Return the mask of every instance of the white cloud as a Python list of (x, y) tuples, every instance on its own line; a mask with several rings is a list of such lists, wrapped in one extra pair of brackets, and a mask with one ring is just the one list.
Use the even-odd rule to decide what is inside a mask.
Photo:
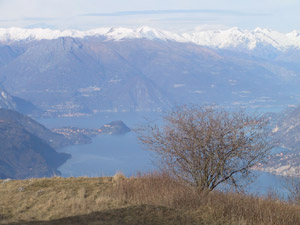
[[(285, 31), (296, 29), (300, 30), (300, 24), (298, 23), (300, 16), (297, 10), (300, 6), (300, 1), (296, 0), (254, 0), (250, 1), (232, 0), (213, 0), (209, 1), (205, 0), (142, 0), (73, 0), (0, 0), (0, 27), (16, 26), (23, 27), (37, 26), (41, 23), (43, 26), (56, 27), (60, 29), (72, 28), (83, 29), (89, 29), (102, 26), (125, 26), (134, 27), (142, 25), (154, 26), (159, 28), (176, 30), (185, 29), (192, 29), (203, 24), (207, 27), (215, 25), (229, 27), (236, 26), (242, 28), (252, 29), (256, 27), (265, 27)], [(121, 16), (113, 18), (101, 17), (84, 17), (79, 15), (85, 14), (125, 12), (132, 11), (132, 15)], [(157, 10), (165, 11), (165, 14), (144, 14), (134, 15), (134, 11), (150, 11)], [(172, 10), (192, 10), (199, 10), (199, 13), (179, 13), (170, 15), (167, 11), (172, 12)], [(210, 9), (211, 13), (205, 11)]]

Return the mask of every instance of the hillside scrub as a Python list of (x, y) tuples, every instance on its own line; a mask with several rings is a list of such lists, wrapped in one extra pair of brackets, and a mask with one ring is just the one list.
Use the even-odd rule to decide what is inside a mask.
[[(177, 224), (179, 220), (184, 224), (252, 224), (292, 225), (300, 223), (300, 205), (282, 201), (275, 197), (260, 197), (228, 192), (213, 191), (206, 195), (201, 195), (192, 187), (174, 180), (166, 173), (158, 173), (142, 174), (128, 178), (123, 176), (91, 178), (84, 177), (76, 178), (62, 178), (58, 177), (39, 179), (0, 181), (0, 224), (71, 224), (66, 221), (77, 224), (85, 218), (89, 224)], [(32, 221), (45, 221), (35, 223)]]
[(194, 105), (177, 107), (163, 116), (163, 125), (159, 125), (151, 123), (140, 127), (136, 131), (140, 142), (145, 145), (145, 149), (156, 153), (161, 169), (167, 171), (178, 179), (188, 184), (197, 188), (199, 192), (208, 192), (213, 190), (219, 186), (225, 184), (240, 190), (245, 186), (246, 181), (251, 181), (252, 167), (260, 163), (264, 163), (267, 158), (270, 154), (272, 147), (269, 142), (269, 122), (267, 118), (263, 116), (249, 115), (242, 110), (235, 112), (227, 111), (215, 105), (201, 106)]

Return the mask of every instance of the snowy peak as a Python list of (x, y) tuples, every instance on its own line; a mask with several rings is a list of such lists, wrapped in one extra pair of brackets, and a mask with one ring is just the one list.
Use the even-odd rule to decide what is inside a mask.
[(163, 41), (171, 40), (181, 42), (185, 42), (186, 40), (180, 35), (166, 31), (155, 29), (145, 26), (146, 27), (137, 28), (135, 31), (136, 33), (140, 35), (141, 38), (156, 39), (165, 40)]
[[(105, 32), (100, 33), (95, 31), (94, 34), (104, 36), (111, 40), (116, 40), (118, 41), (124, 39), (147, 38), (146, 39), (154, 40), (157, 39), (166, 41), (167, 40), (182, 41), (186, 41), (179, 35), (170, 32), (159, 30), (144, 26), (136, 29), (120, 28), (111, 28)], [(94, 32), (92, 31), (88, 31), (86, 36), (90, 36)]]
[(284, 51), (290, 48), (300, 48), (300, 32), (296, 31), (293, 31), (289, 33), (282, 33), (268, 29), (257, 28), (253, 30), (242, 30), (235, 27), (227, 30), (195, 30), (195, 32), (179, 34), (171, 32), (143, 26), (135, 29), (125, 28), (100, 28), (86, 31), (72, 30), (63, 30), (65, 31), (38, 28), (38, 29), (6, 28), (0, 28), (0, 41), (4, 42), (8, 42), (25, 40), (29, 40), (56, 39), (62, 37), (67, 37), (82, 38), (94, 36), (101, 36), (108, 40), (119, 41), (126, 39), (138, 39), (143, 38), (153, 40), (184, 42), (191, 42), (196, 44), (215, 48), (228, 49), (238, 48), (242, 50), (253, 50), (258, 47), (272, 47), (280, 51)]
[(49, 39), (47, 40), (56, 39), (62, 37), (66, 37), (83, 38), (91, 36), (103, 36), (109, 40), (113, 40), (118, 41), (125, 39), (146, 38), (152, 40), (156, 39), (163, 40), (186, 41), (184, 38), (177, 34), (166, 31), (159, 30), (144, 26), (136, 29), (122, 28), (100, 28), (86, 31), (70, 30), (63, 30), (65, 31), (37, 28), (39, 29), (34, 29), (10, 28), (0, 28), (0, 41), (5, 42), (11, 41), (32, 40), (36, 40)]
[(267, 29), (257, 28), (252, 31), (246, 30), (241, 30), (237, 28), (233, 28), (226, 30), (199, 31), (194, 32), (190, 34), (187, 33), (183, 34), (184, 37), (194, 43), (201, 45), (217, 48), (240, 48), (250, 50), (252, 50), (259, 46), (271, 46), (279, 50), (283, 51), (291, 47), (300, 48), (300, 36), (298, 32), (294, 31), (286, 34), (271, 30)]

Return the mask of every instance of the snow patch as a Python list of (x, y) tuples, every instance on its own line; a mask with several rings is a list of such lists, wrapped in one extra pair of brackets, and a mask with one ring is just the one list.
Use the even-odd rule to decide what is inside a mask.
[(186, 85), (184, 84), (174, 84), (174, 88), (178, 88), (183, 87)]
[(7, 95), (3, 90), (1, 93), (1, 96), (4, 98), (2, 99), (7, 99), (8, 96)]
[(277, 125), (276, 127), (272, 129), (272, 133), (275, 133), (279, 131), (279, 127)]
[(123, 81), (120, 79), (112, 79), (108, 81), (110, 82), (108, 83), (117, 83)]
[(78, 91), (82, 93), (91, 92), (101, 91), (101, 88), (96, 86), (88, 86), (90, 87), (82, 88), (78, 89)]

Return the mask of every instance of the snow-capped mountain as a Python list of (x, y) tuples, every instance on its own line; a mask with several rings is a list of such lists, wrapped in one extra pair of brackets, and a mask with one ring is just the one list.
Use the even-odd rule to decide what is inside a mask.
[(275, 31), (269, 29), (265, 29), (257, 28), (253, 31), (245, 30), (241, 30), (237, 28), (230, 28), (232, 29), (224, 30), (202, 31), (197, 31), (190, 34), (186, 33), (182, 35), (188, 40), (199, 45), (208, 46), (218, 48), (240, 48), (245, 49), (252, 50), (261, 45), (268, 46), (272, 46), (280, 51), (284, 51), (291, 47), (300, 48), (300, 33), (296, 31), (291, 32), (286, 34)]
[(258, 29), (251, 31), (240, 30), (236, 28), (222, 31), (198, 31), (188, 34), (180, 34), (144, 27), (135, 29), (121, 28), (103, 28), (87, 31), (68, 30), (64, 31), (45, 29), (26, 29), (16, 28), (0, 29), (0, 84), (9, 94), (31, 102), (51, 116), (69, 116), (96, 113), (106, 111), (153, 111), (162, 110), (173, 105), (185, 103), (204, 104), (212, 103), (221, 104), (231, 107), (239, 106), (256, 107), (282, 107), (291, 104), (298, 104), (300, 100), (300, 68), (299, 64), (300, 50), (297, 43), (299, 36), (297, 32), (286, 34), (268, 30)]
[(230, 49), (237, 48), (249, 50), (253, 50), (258, 47), (265, 46), (271, 46), (280, 51), (285, 51), (291, 48), (295, 48), (300, 49), (300, 32), (296, 31), (293, 31), (289, 33), (280, 33), (280, 32), (268, 29), (257, 28), (253, 30), (242, 30), (235, 27), (227, 30), (201, 30), (188, 33), (179, 34), (172, 32), (156, 29), (145, 26), (134, 29), (124, 28), (100, 28), (86, 31), (72, 30), (63, 30), (65, 31), (38, 28), (38, 29), (6, 28), (0, 28), (0, 41), (5, 42), (28, 40), (40, 40), (45, 39), (49, 40), (64, 37), (83, 38), (96, 36), (97, 37), (102, 36), (104, 39), (118, 41), (126, 39), (136, 39), (145, 38), (151, 40), (173, 41), (180, 42), (191, 42), (199, 45), (223, 49)]
[(188, 41), (184, 37), (178, 34), (152, 28), (144, 26), (136, 29), (122, 28), (100, 28), (86, 31), (72, 30), (63, 30), (65, 31), (46, 29), (38, 28), (34, 29), (10, 28), (0, 28), (0, 41), (6, 42), (10, 41), (33, 40), (41, 40), (45, 39), (47, 40), (56, 39), (62, 37), (66, 37), (81, 38), (97, 36), (96, 37), (102, 36), (108, 40), (112, 40), (119, 41), (125, 39), (144, 38), (152, 40), (154, 39), (158, 39), (166, 41), (171, 40), (184, 42)]

